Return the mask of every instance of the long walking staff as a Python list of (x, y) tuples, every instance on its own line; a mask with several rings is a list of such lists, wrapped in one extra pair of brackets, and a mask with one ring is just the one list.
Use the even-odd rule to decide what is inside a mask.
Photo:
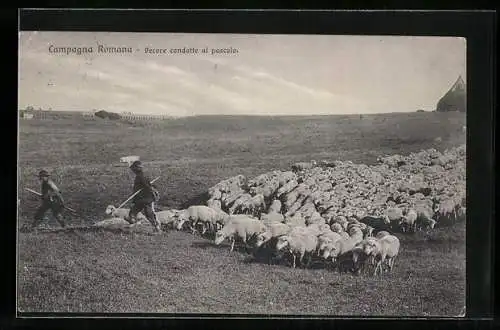
[[(126, 200), (122, 203), (116, 208), (120, 208), (122, 207), (134, 197), (140, 192), (142, 191), (142, 188), (140, 189), (133, 194)], [(150, 182), (152, 184), (160, 178), (160, 176), (157, 177)]]
[[(42, 196), (42, 194), (38, 192), (28, 188), (25, 188), (25, 190), (26, 190), (33, 193), (34, 194), (40, 196)], [(77, 213), (77, 211), (67, 206), (65, 206), (63, 207), (74, 213)]]

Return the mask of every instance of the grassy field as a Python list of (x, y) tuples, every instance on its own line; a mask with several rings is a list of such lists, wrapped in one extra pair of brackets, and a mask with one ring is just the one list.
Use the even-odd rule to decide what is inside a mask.
[[(253, 260), (247, 251), (229, 252), (227, 246), (215, 247), (208, 239), (181, 232), (170, 232), (155, 236), (149, 235), (150, 227), (138, 228), (131, 232), (72, 230), (19, 234), (18, 306), (20, 311), (83, 312), (145, 312), (302, 314), (359, 315), (458, 315), (465, 304), (465, 228), (463, 224), (453, 228), (444, 228), (428, 233), (401, 237), (402, 251), (394, 272), (381, 278), (340, 274), (327, 269), (292, 269), (284, 265), (271, 265)], [(102, 219), (107, 204), (118, 204), (130, 195), (133, 178), (127, 167), (119, 163), (120, 156), (140, 155), (151, 177), (162, 176), (158, 183), (162, 193), (161, 208), (182, 207), (202, 201), (205, 190), (224, 178), (238, 174), (253, 176), (275, 169), (288, 169), (291, 163), (302, 160), (339, 159), (371, 164), (381, 154), (407, 153), (433, 147), (440, 150), (466, 142), (460, 127), (465, 124), (465, 115), (458, 113), (412, 113), (354, 116), (292, 117), (199, 117), (174, 120), (150, 127), (109, 121), (85, 121), (79, 117), (50, 120), (21, 121), (19, 146), (20, 224), (30, 220), (38, 204), (36, 197), (21, 189), (27, 187), (40, 190), (36, 175), (41, 168), (49, 170), (65, 196), (68, 206), (78, 210), (79, 216), (68, 216), (69, 223), (76, 225), (91, 223)], [(52, 218), (46, 224), (58, 227)]]

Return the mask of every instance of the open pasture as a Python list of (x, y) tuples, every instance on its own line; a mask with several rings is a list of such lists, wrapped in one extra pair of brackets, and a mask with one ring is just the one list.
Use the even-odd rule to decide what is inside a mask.
[[(22, 311), (96, 312), (159, 312), (363, 315), (458, 315), (465, 304), (465, 227), (461, 224), (451, 228), (441, 228), (432, 232), (401, 236), (402, 249), (393, 273), (377, 278), (339, 274), (326, 269), (292, 269), (286, 266), (252, 262), (246, 251), (229, 252), (227, 245), (216, 247), (207, 239), (181, 232), (171, 232), (153, 237), (141, 231), (130, 233), (82, 230), (19, 234), (18, 308)], [(301, 117), (199, 117), (179, 119), (152, 126), (142, 126), (110, 121), (85, 121), (80, 117), (51, 120), (20, 121), (19, 130), (19, 224), (30, 220), (38, 204), (37, 198), (23, 189), (27, 187), (39, 190), (36, 174), (42, 168), (48, 169), (65, 196), (67, 205), (79, 211), (79, 215), (68, 218), (70, 225), (89, 224), (102, 219), (107, 204), (120, 204), (131, 193), (132, 175), (119, 158), (128, 155), (139, 155), (150, 177), (163, 176), (158, 182), (162, 196), (160, 208), (180, 208), (203, 202), (203, 192), (221, 180), (239, 173), (250, 177), (275, 169), (287, 169), (293, 162), (312, 159), (347, 160), (372, 164), (380, 154), (405, 154), (428, 148), (444, 149), (466, 142), (462, 127), (465, 123), (465, 113), (424, 113)], [(52, 218), (48, 223), (57, 226)]]

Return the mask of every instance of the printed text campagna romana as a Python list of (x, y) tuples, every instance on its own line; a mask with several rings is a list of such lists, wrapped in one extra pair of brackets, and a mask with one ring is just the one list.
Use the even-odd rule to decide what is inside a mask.
[(124, 53), (133, 53), (133, 47), (121, 46), (110, 46), (99, 44), (95, 47), (91, 46), (56, 46), (51, 44), (48, 49), (49, 53), (54, 54), (63, 54), (68, 55), (73, 54), (77, 55), (97, 53), (121, 54)]

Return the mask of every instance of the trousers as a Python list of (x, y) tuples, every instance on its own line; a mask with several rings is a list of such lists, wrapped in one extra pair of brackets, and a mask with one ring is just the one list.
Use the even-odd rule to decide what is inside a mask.
[(62, 227), (65, 227), (65, 223), (62, 216), (62, 212), (64, 208), (64, 206), (58, 203), (47, 201), (43, 201), (35, 213), (34, 218), (34, 220), (31, 227), (35, 227), (41, 223), (45, 214), (50, 209), (52, 213), (58, 222)]
[(160, 225), (157, 219), (156, 215), (154, 211), (154, 202), (144, 201), (137, 201), (136, 200), (130, 209), (129, 213), (129, 217), (128, 221), (131, 223), (136, 223), (137, 213), (142, 212), (151, 224), (157, 229), (161, 226)]

